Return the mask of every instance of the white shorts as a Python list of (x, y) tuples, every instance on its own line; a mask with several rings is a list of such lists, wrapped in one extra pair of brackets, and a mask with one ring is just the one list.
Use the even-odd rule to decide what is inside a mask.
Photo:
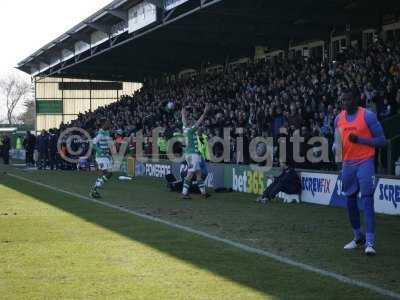
[(200, 155), (201, 154), (187, 154), (185, 157), (186, 161), (188, 165), (188, 172), (192, 172), (190, 173), (201, 171), (201, 165), (202, 159)]
[(112, 171), (113, 167), (113, 164), (111, 159), (106, 157), (102, 157), (100, 158), (96, 158), (96, 162), (99, 170), (104, 171)]

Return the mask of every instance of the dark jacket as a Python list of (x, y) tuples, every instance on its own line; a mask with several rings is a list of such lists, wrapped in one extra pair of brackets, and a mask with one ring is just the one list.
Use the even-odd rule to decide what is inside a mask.
[(45, 135), (39, 135), (36, 140), (36, 150), (37, 150), (41, 153), (47, 153), (48, 149), (49, 141), (49, 137), (46, 133)]
[(7, 136), (6, 135), (3, 139), (3, 151), (6, 152), (4, 151), (9, 151), (11, 147), (11, 141), (9, 137)]
[(58, 135), (54, 134), (51, 134), (49, 137), (49, 153), (51, 154), (55, 154), (57, 151)]
[(282, 190), (283, 192), (287, 194), (299, 194), (301, 191), (301, 181), (300, 176), (299, 176), (294, 168), (289, 167), (289, 168), (284, 169), (281, 175), (280, 175), (275, 179), (281, 184)]
[(24, 140), (23, 145), (26, 151), (31, 152), (33, 152), (35, 150), (36, 142), (36, 138), (33, 134), (28, 134)]

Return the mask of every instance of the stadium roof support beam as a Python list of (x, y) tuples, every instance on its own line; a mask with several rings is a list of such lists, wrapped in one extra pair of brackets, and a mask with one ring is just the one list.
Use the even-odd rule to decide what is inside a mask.
[(46, 60), (45, 60), (42, 58), (40, 58), (39, 63), (39, 68), (42, 69), (48, 68), (50, 67), (50, 63)]
[(62, 46), (62, 50), (65, 50), (73, 54), (75, 53), (75, 46), (71, 44), (70, 45), (66, 44), (63, 44)]
[(108, 13), (118, 18), (119, 18), (124, 21), (128, 22), (129, 19), (128, 12), (120, 9), (111, 9), (107, 10)]
[(46, 56), (43, 56), (39, 57), (39, 64), (44, 64), (42, 65), (50, 66), (51, 64), (51, 62), (50, 57)]
[(159, 8), (164, 9), (165, 9), (166, 5), (165, 0), (148, 0), (148, 2), (154, 5)]
[(40, 72), (40, 69), (36, 66), (37, 67), (31, 66), (30, 67), (31, 74), (33, 74), (37, 72)]
[(69, 51), (71, 50), (66, 49), (65, 45), (55, 43), (54, 46), (54, 52), (52, 52), (50, 57), (53, 57), (57, 59), (61, 59), (60, 60), (61, 63), (63, 60), (63, 50), (66, 50), (70, 52), (74, 53), (74, 51)]
[(175, 11), (175, 9), (171, 9), (173, 10), (168, 11), (163, 18), (162, 21), (164, 23), (172, 16)]
[(90, 36), (84, 34), (78, 33), (73, 33), (69, 32), (71, 33), (67, 33), (68, 36), (73, 39), (77, 41), (80, 41), (85, 43), (89, 45), (91, 44), (91, 41)]
[[(190, 9), (184, 12), (181, 12), (176, 16), (172, 13), (166, 21), (153, 27), (150, 27), (142, 32), (127, 37), (123, 40), (117, 43), (110, 43), (109, 47), (95, 51), (98, 49), (92, 49), (91, 38), (89, 33), (78, 32), (86, 28), (93, 28), (86, 23), (93, 23), (93, 15), (85, 21), (79, 24), (69, 31), (64, 34), (62, 38), (57, 39), (52, 43), (61, 43), (60, 47), (67, 48), (63, 44), (70, 44), (70, 42), (63, 42), (68, 38), (72, 40), (79, 41), (89, 45), (90, 49), (87, 49), (91, 52), (84, 51), (79, 53), (75, 53), (74, 58), (66, 60), (60, 63), (61, 67), (57, 71), (53, 71), (49, 68), (41, 72), (45, 76), (51, 76), (55, 74), (60, 74), (88, 61), (88, 60), (98, 56), (101, 54), (109, 53), (113, 49), (126, 45), (139, 38), (157, 30), (169, 24), (182, 19), (198, 11), (224, 1), (222, 0), (206, 0), (202, 6), (200, 0), (197, 1), (197, 6)], [(166, 1), (164, 0), (147, 0), (165, 11), (165, 7)], [(43, 48), (33, 54), (39, 62), (43, 52), (51, 50)], [(27, 71), (25, 67), (26, 61), (18, 65), (19, 70)], [(110, 9), (115, 10), (110, 6), (101, 12), (102, 13)], [(138, 74), (142, 76), (142, 74), (139, 69)], [(150, 74), (154, 69), (149, 69)], [(125, 76), (127, 77), (125, 73), (120, 76)], [(57, 66), (53, 66), (53, 69)]]
[(84, 24), (88, 25), (87, 26), (91, 28), (99, 31), (109, 35), (111, 32), (111, 26), (103, 24), (99, 24), (94, 22), (89, 22)]
[(28, 62), (27, 65), (29, 68), (31, 72), (31, 74), (34, 74), (36, 72), (40, 72), (40, 64), (33, 62)]

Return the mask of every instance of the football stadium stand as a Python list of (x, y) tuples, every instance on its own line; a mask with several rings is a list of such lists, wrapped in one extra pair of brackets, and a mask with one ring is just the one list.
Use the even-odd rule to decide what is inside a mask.
[[(304, 137), (325, 136), (332, 143), (334, 119), (341, 107), (339, 97), (344, 89), (351, 89), (359, 95), (363, 105), (377, 112), (381, 121), (396, 117), (400, 100), (400, 24), (397, 12), (400, 6), (397, 1), (375, 1), (368, 3), (361, 1), (306, 1), (288, 2), (200, 0), (171, 0), (125, 1), (117, 0), (88, 18), (20, 63), (18, 68), (43, 81), (53, 78), (75, 78), (75, 85), (59, 83), (59, 89), (96, 90), (94, 82), (101, 81), (109, 87), (122, 82), (142, 82), (144, 87), (132, 83), (129, 92), (114, 95), (100, 104), (85, 103), (81, 98), (70, 115), (59, 115), (54, 123), (46, 121), (46, 109), (47, 103), (37, 96), (37, 104), (44, 106), (44, 113), (38, 117), (38, 129), (77, 126), (93, 132), (98, 118), (106, 118), (112, 122), (113, 131), (130, 135), (143, 128), (145, 136), (149, 136), (153, 128), (159, 126), (167, 128), (167, 137), (181, 128), (178, 108), (189, 103), (193, 106), (195, 115), (200, 113), (206, 103), (212, 103), (212, 116), (205, 125), (207, 137), (221, 136), (223, 127), (231, 127), (233, 142), (235, 128), (244, 128), (244, 136), (249, 138), (262, 135), (277, 137), (284, 133), (289, 136), (298, 129)], [(381, 167), (389, 169), (397, 158), (391, 149), (385, 149), (379, 157)], [(391, 132), (390, 136), (396, 141), (400, 132)], [(231, 150), (233, 163), (237, 149), (233, 145)], [(319, 167), (306, 162), (302, 168)], [(63, 100), (64, 108), (69, 100)], [(249, 157), (245, 157), (245, 162), (250, 162)], [(329, 169), (335, 166), (325, 165)]]

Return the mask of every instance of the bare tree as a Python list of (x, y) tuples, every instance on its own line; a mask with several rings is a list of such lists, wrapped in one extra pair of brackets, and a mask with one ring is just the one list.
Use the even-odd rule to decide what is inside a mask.
[(24, 107), (24, 112), (17, 117), (17, 120), (23, 124), (25, 125), (32, 126), (32, 128), (35, 124), (36, 116), (36, 110), (35, 103), (34, 99), (29, 99), (25, 101), (23, 105)]
[(10, 74), (5, 77), (0, 79), (0, 93), (2, 98), (4, 97), (5, 102), (6, 106), (7, 120), (9, 124), (14, 124), (14, 113), (17, 106), (21, 101), (25, 100), (27, 96), (31, 93), (31, 83), (23, 78), (14, 74)]

